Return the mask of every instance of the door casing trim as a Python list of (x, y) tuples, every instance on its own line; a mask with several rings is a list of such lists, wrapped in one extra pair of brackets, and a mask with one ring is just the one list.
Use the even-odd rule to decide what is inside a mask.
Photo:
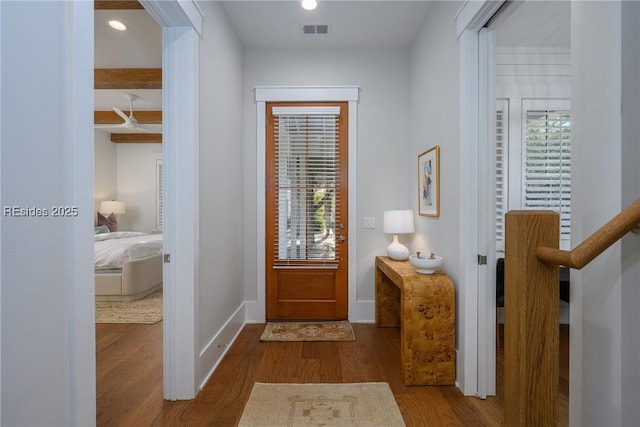
[[(349, 113), (348, 150), (348, 161), (349, 165), (348, 180), (349, 189), (348, 216), (349, 224), (356, 224), (357, 176), (357, 107), (359, 99), (359, 86), (270, 86), (266, 87), (255, 87), (256, 115), (256, 224), (256, 269), (258, 273), (256, 279), (257, 299), (255, 304), (247, 304), (247, 321), (266, 322), (266, 282), (264, 273), (265, 269), (265, 239), (266, 231), (264, 217), (266, 207), (265, 192), (260, 190), (265, 188), (266, 163), (266, 102), (306, 101), (311, 102), (333, 101), (340, 102), (348, 102)], [(357, 313), (356, 264), (356, 249), (357, 245), (355, 227), (349, 227), (348, 299), (349, 321), (362, 320), (352, 317)]]

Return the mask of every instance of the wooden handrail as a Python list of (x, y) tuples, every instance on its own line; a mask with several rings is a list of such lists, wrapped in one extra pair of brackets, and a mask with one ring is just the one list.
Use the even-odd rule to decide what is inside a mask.
[(533, 427), (559, 425), (558, 392), (559, 360), (558, 355), (559, 336), (558, 331), (559, 265), (580, 269), (638, 225), (640, 221), (640, 199), (638, 199), (571, 251), (559, 250), (559, 213), (551, 211), (509, 211), (505, 217), (505, 358), (504, 362), (505, 396), (505, 425)]
[(561, 250), (556, 248), (544, 247), (538, 247), (535, 253), (538, 260), (544, 263), (554, 265), (561, 265), (576, 269), (581, 269), (592, 260), (634, 228), (640, 223), (640, 199), (638, 199), (626, 208), (619, 214), (591, 235), (571, 251)]

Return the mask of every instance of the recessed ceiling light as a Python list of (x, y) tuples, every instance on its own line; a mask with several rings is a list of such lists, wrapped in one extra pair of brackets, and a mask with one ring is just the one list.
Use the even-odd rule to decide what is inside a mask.
[(315, 0), (302, 0), (301, 4), (304, 9), (309, 10), (314, 10), (317, 6), (317, 1)]
[(125, 24), (120, 21), (116, 20), (110, 20), (108, 23), (112, 28), (121, 31), (125, 31), (127, 28)]

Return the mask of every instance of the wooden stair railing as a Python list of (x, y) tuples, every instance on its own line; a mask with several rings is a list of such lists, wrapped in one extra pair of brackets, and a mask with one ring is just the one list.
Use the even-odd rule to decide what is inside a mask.
[(579, 270), (640, 223), (640, 198), (571, 251), (559, 250), (559, 215), (552, 211), (510, 211), (506, 215), (505, 270), (505, 304), (504, 375), (505, 381), (504, 426), (557, 426), (559, 422), (558, 398), (559, 394), (559, 288), (559, 264)]

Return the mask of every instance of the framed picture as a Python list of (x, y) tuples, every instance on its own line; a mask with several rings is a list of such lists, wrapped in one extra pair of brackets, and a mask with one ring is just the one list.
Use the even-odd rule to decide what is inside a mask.
[(439, 217), (440, 209), (440, 194), (439, 151), (439, 146), (435, 146), (422, 153), (418, 157), (418, 191), (419, 215), (437, 217)]

